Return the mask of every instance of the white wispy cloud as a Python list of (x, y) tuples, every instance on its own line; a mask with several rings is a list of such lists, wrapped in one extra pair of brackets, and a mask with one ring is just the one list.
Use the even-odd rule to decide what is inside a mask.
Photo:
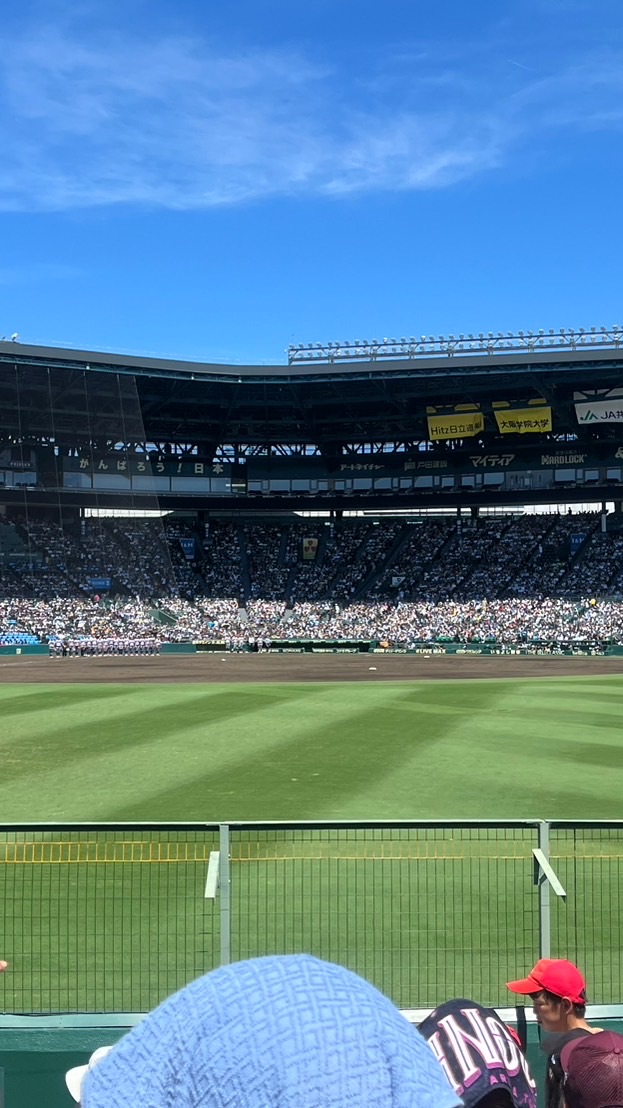
[(538, 77), (513, 96), (509, 107), (519, 117), (535, 117), (539, 130), (573, 128), (579, 131), (601, 128), (618, 127), (623, 121), (623, 59), (620, 54), (605, 51), (598, 54), (592, 53), (579, 61), (571, 63), (562, 71)]
[(0, 210), (63, 210), (119, 204), (175, 209), (196, 209), (286, 195), (344, 195), (360, 191), (441, 188), (504, 164), (523, 135), (545, 127), (573, 125), (583, 118), (594, 126), (619, 125), (621, 82), (613, 60), (593, 81), (587, 102), (588, 64), (543, 79), (526, 72), (522, 89), (500, 93), (454, 66), (436, 68), (425, 58), (394, 67), (391, 80), (383, 76), (392, 66), (381, 66), (366, 86), (339, 70), (287, 52), (251, 51), (228, 55), (204, 41), (180, 38), (100, 37), (96, 45), (55, 28), (0, 42), (0, 136), (4, 153), (0, 166)]

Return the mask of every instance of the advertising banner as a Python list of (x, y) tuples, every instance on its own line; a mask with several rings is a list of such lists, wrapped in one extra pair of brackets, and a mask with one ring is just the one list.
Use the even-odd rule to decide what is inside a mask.
[(575, 412), (579, 424), (612, 423), (623, 423), (623, 390), (619, 388), (614, 390), (598, 390), (591, 392), (574, 392)]
[(472, 437), (481, 433), (484, 429), (484, 418), (481, 412), (470, 412), (466, 413), (454, 413), (450, 415), (431, 415), (427, 416), (428, 428), (428, 436), (431, 441), (458, 439)]
[(135, 455), (119, 452), (114, 454), (98, 457), (87, 455), (77, 458), (63, 458), (63, 472), (80, 472), (88, 474), (114, 473), (129, 476), (142, 475), (165, 476), (185, 476), (189, 477), (204, 476), (231, 477), (232, 466), (228, 463), (214, 462), (194, 458), (182, 460), (175, 458), (164, 460), (152, 460), (151, 455)]
[(514, 409), (494, 409), (494, 414), (498, 429), (502, 434), (511, 433), (539, 433), (552, 431), (552, 409), (546, 405)]

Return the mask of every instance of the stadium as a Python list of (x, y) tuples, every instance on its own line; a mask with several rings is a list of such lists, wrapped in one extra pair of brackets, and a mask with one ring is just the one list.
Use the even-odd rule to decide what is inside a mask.
[(4, 759), (1, 836), (5, 953), (14, 968), (3, 984), (6, 1025), (0, 1025), (8, 1088), (26, 1104), (33, 1049), (43, 1059), (55, 1019), (67, 1022), (38, 1073), (51, 1089), (72, 1055), (101, 1044), (103, 1026), (112, 1039), (174, 989), (221, 962), (261, 954), (309, 951), (363, 973), (407, 1011), (421, 1012), (449, 996), (473, 995), (490, 1004), (507, 1004), (504, 982), (544, 955), (563, 953), (585, 967), (604, 1020), (620, 1016), (623, 769), (619, 741), (623, 689), (623, 331), (610, 329), (389, 340), (291, 348), (282, 366), (198, 364), (0, 342), (0, 697)]

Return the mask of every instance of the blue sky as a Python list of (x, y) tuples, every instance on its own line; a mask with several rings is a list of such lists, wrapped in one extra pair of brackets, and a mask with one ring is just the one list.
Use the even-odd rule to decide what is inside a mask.
[(75, 3), (25, 0), (4, 13), (0, 59), (0, 333), (19, 332), (22, 341), (230, 362), (283, 361), (288, 343), (621, 323), (621, 205), (623, 171), (623, 6), (620, 0), (356, 0), (175, 0), (79, 0)]

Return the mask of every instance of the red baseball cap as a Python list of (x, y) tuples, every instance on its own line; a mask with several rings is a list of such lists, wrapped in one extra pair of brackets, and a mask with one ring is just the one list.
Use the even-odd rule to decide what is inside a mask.
[(507, 987), (515, 993), (527, 995), (546, 990), (559, 997), (565, 997), (573, 1003), (582, 1005), (586, 1003), (585, 989), (586, 983), (580, 971), (573, 963), (562, 959), (540, 959), (526, 978), (507, 983)]

